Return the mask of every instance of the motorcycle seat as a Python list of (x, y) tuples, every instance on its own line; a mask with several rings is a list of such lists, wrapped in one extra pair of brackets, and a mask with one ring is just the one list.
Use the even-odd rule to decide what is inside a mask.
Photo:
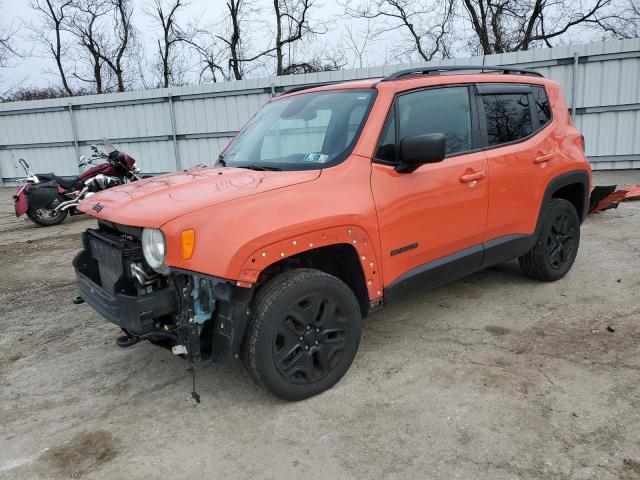
[(54, 179), (58, 182), (59, 185), (66, 189), (71, 187), (78, 181), (78, 177), (72, 177), (67, 179), (60, 177), (54, 175)]
[(51, 172), (46, 174), (37, 174), (38, 179), (41, 181), (50, 181), (55, 180), (58, 184), (64, 188), (69, 188), (74, 185), (77, 181), (79, 177), (71, 177), (66, 179), (62, 177), (57, 176)]
[(55, 176), (53, 173), (49, 173), (43, 174), (40, 173), (36, 175), (40, 181), (51, 181), (54, 177)]

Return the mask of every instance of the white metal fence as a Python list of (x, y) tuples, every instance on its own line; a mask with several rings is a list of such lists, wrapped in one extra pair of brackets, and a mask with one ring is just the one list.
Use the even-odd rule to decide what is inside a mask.
[[(132, 155), (144, 172), (157, 173), (181, 169), (197, 164), (213, 164), (220, 151), (242, 125), (270, 98), (297, 86), (383, 76), (401, 69), (425, 64), (397, 65), (282, 77), (276, 77), (183, 87), (70, 98), (0, 104), (0, 182), (24, 176), (17, 159), (25, 158), (36, 172), (54, 172), (59, 175), (78, 174), (77, 159), (81, 153), (88, 153), (88, 145), (105, 137)], [(632, 39), (444, 61), (440, 64), (466, 64), (505, 65), (534, 69), (562, 84), (577, 126), (585, 136), (588, 155), (594, 169), (617, 169), (640, 168), (640, 40)]]

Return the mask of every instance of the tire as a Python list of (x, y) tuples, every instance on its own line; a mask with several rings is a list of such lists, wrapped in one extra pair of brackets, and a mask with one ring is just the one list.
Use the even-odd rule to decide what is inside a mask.
[(54, 203), (42, 208), (35, 209), (29, 208), (26, 213), (29, 219), (30, 219), (36, 224), (40, 226), (53, 226), (62, 223), (68, 214), (68, 210), (60, 211), (54, 215), (52, 210), (63, 200), (60, 196)]
[(349, 287), (339, 279), (323, 272), (311, 269), (296, 269), (285, 272), (270, 280), (255, 296), (250, 307), (249, 325), (243, 352), (243, 360), (247, 370), (256, 383), (262, 386), (279, 398), (292, 401), (302, 400), (327, 390), (339, 381), (353, 362), (360, 342), (361, 324), (361, 311), (355, 296)]
[(567, 200), (553, 198), (545, 210), (541, 230), (533, 248), (523, 256), (518, 259), (521, 269), (529, 276), (535, 279), (548, 282), (555, 281), (565, 276), (572, 266), (575, 260), (579, 246), (580, 236), (580, 221), (575, 207)]

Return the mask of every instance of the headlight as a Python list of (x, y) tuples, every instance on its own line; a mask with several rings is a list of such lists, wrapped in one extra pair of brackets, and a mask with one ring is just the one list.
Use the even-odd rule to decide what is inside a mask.
[(168, 269), (164, 263), (166, 252), (166, 244), (163, 233), (159, 229), (149, 228), (144, 228), (142, 234), (142, 243), (143, 255), (149, 266), (160, 273), (167, 273)]

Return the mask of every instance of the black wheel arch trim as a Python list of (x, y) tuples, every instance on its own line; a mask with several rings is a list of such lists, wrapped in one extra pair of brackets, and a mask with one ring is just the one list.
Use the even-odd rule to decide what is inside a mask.
[(583, 187), (582, 212), (578, 212), (578, 216), (581, 224), (585, 220), (588, 212), (590, 191), (589, 190), (589, 172), (585, 169), (576, 169), (557, 176), (550, 180), (545, 190), (539, 212), (535, 232), (536, 238), (539, 233), (543, 223), (542, 215), (553, 196), (557, 191), (564, 187), (575, 184), (579, 184)]

